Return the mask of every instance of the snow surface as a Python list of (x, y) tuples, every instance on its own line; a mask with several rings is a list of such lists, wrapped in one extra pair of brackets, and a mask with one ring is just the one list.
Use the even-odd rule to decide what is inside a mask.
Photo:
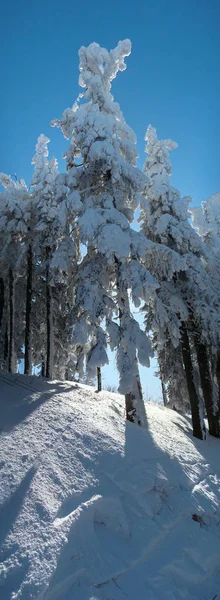
[(36, 377), (12, 376), (0, 374), (1, 435), (0, 480), (0, 521), (1, 569), (0, 594), (1, 600), (125, 600), (211, 600), (220, 598), (220, 480), (219, 441), (210, 437), (204, 442), (192, 438), (191, 421), (170, 410), (150, 403), (146, 405), (148, 430), (141, 429), (124, 420), (124, 402), (123, 397), (106, 392), (96, 393), (93, 388), (72, 382), (49, 382)]

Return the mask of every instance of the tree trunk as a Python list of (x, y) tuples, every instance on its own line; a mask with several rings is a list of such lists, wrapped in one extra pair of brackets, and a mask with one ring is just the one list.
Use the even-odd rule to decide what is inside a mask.
[(32, 290), (33, 268), (33, 256), (32, 247), (30, 243), (28, 250), (27, 259), (27, 276), (26, 299), (26, 314), (25, 337), (25, 352), (24, 369), (24, 373), (31, 376), (32, 371), (31, 352), (32, 348), (31, 331), (31, 323), (32, 301)]
[[(143, 397), (140, 378), (139, 373), (138, 362), (136, 358), (136, 374), (133, 379), (133, 389), (129, 393), (125, 394), (125, 399), (126, 419), (131, 422), (139, 425), (145, 427), (147, 426), (146, 416)], [(115, 256), (116, 269), (117, 275), (116, 273), (117, 280), (116, 282), (118, 294), (119, 317), (120, 323), (123, 329), (123, 315), (130, 312), (129, 300), (127, 290), (123, 289), (120, 282), (120, 272), (119, 261)]]
[(167, 407), (168, 404), (167, 399), (167, 394), (165, 385), (161, 377), (161, 382), (162, 394), (164, 406)]
[(14, 345), (14, 341), (15, 319), (15, 285), (13, 272), (11, 268), (9, 270), (9, 353), (8, 368), (10, 373), (14, 373), (15, 371), (15, 366)]
[(159, 373), (161, 385), (162, 391), (162, 395), (163, 401), (165, 408), (168, 404), (167, 395), (166, 387), (163, 381), (162, 369), (159, 356), (158, 354), (158, 361)]
[(2, 321), (4, 310), (5, 297), (4, 288), (4, 282), (3, 278), (0, 278), (0, 329), (1, 327)]
[(4, 362), (5, 366), (7, 365), (8, 368), (8, 358), (9, 348), (8, 331), (8, 321), (6, 324), (4, 338)]
[(188, 335), (186, 327), (183, 322), (181, 327), (182, 333), (181, 341), (183, 360), (186, 375), (187, 385), (189, 396), (191, 408), (192, 417), (193, 433), (194, 436), (200, 439), (204, 439), (205, 435), (205, 428), (201, 413), (200, 412), (200, 401), (196, 389), (193, 376), (193, 366), (191, 357), (191, 353)]
[(99, 393), (102, 389), (101, 374), (101, 368), (99, 367), (97, 367), (97, 390)]
[(49, 270), (49, 262), (50, 250), (51, 249), (47, 248), (47, 252), (46, 279), (46, 319), (47, 341), (47, 348), (46, 371), (46, 377), (52, 379), (53, 375), (53, 320), (52, 297), (52, 290), (50, 285), (49, 276), (50, 275)]
[(216, 376), (218, 387), (218, 400), (217, 407), (216, 416), (218, 420), (219, 427), (220, 429), (220, 350), (217, 351), (216, 366)]
[(45, 377), (46, 372), (45, 367), (45, 359), (43, 353), (41, 356), (41, 377)]
[(219, 408), (220, 406), (220, 351), (219, 349), (217, 353), (216, 368), (216, 377), (218, 385), (219, 391)]
[(209, 365), (207, 352), (205, 344), (200, 341), (198, 334), (194, 334), (194, 340), (195, 346), (199, 369), (201, 385), (202, 388), (205, 405), (209, 427), (209, 434), (216, 437), (220, 437), (220, 433), (219, 420), (218, 415), (214, 413), (213, 396), (212, 384), (211, 382)]

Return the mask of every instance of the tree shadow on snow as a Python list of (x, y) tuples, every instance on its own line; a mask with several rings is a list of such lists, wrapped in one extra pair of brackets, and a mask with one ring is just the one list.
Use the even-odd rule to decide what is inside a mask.
[(0, 387), (1, 391), (0, 406), (0, 432), (9, 431), (13, 429), (17, 425), (24, 420), (33, 412), (55, 395), (73, 391), (78, 388), (77, 382), (72, 385), (65, 385), (65, 383), (52, 381), (35, 376), (12, 375), (2, 372), (0, 374)]
[(11, 530), (18, 516), (24, 501), (25, 497), (30, 486), (33, 478), (36, 472), (36, 467), (33, 465), (26, 473), (24, 477), (10, 498), (5, 501), (0, 510), (0, 547), (1, 547), (8, 534)]
[[(57, 559), (57, 565), (48, 587), (43, 596), (44, 600), (61, 600), (65, 595), (65, 600), (71, 600), (74, 596), (79, 600), (87, 600), (88, 591), (98, 599), (109, 597), (122, 600), (125, 595), (131, 599), (137, 596), (137, 579), (133, 575), (134, 571), (132, 565), (145, 563), (146, 579), (148, 575), (147, 560), (148, 552), (156, 557), (160, 543), (167, 534), (167, 523), (172, 530), (179, 517), (173, 510), (170, 501), (170, 489), (177, 495), (185, 489), (187, 494), (189, 480), (180, 463), (172, 459), (156, 443), (150, 429), (141, 428), (131, 423), (125, 422), (125, 442), (123, 454), (109, 452), (104, 446), (95, 462), (86, 464), (84, 458), (83, 463), (88, 471), (93, 468), (94, 483), (81, 492), (73, 492), (64, 499), (55, 518), (55, 526), (62, 528), (63, 524), (69, 523), (66, 542), (60, 549)], [(139, 597), (145, 597), (147, 588), (143, 582), (143, 589), (138, 590)], [(89, 447), (89, 441), (84, 435), (81, 441), (84, 448)], [(113, 403), (111, 418), (116, 419)], [(109, 442), (106, 436), (106, 447)], [(166, 551), (164, 555), (166, 561)]]

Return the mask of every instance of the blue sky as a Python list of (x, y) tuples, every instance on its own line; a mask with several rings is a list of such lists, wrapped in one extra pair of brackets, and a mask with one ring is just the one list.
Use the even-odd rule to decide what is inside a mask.
[[(196, 204), (220, 188), (219, 149), (220, 128), (219, 109), (220, 87), (219, 67), (220, 45), (219, 27), (220, 21), (220, 4), (218, 0), (139, 0), (135, 2), (116, 0), (107, 3), (100, 0), (79, 2), (54, 0), (39, 0), (35, 3), (28, 0), (15, 1), (3, 3), (1, 10), (1, 66), (0, 116), (1, 122), (0, 153), (0, 170), (24, 178), (29, 184), (32, 171), (31, 162), (37, 137), (42, 132), (51, 137), (50, 154), (58, 157), (60, 170), (64, 169), (64, 162), (61, 157), (65, 148), (65, 142), (60, 131), (50, 128), (50, 120), (61, 115), (64, 109), (72, 104), (78, 94), (78, 48), (95, 41), (108, 48), (114, 47), (119, 39), (129, 37), (132, 42), (132, 54), (127, 60), (127, 71), (119, 75), (113, 85), (113, 94), (119, 103), (127, 121), (137, 134), (140, 167), (144, 160), (144, 134), (149, 123), (156, 127), (160, 137), (172, 137), (180, 146), (172, 154), (173, 171), (172, 182), (184, 194), (191, 194)], [(149, 373), (145, 387), (157, 389), (154, 378), (149, 384)]]

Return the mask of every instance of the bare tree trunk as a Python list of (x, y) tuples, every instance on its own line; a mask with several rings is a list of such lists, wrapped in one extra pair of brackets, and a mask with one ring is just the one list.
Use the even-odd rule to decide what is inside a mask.
[(1, 328), (2, 321), (4, 310), (5, 297), (4, 288), (4, 282), (3, 278), (0, 278), (0, 326)]
[(220, 351), (219, 349), (217, 353), (216, 368), (216, 377), (218, 385), (219, 391), (219, 408), (220, 406)]
[(32, 290), (33, 268), (33, 257), (32, 246), (30, 243), (29, 245), (27, 257), (27, 276), (26, 299), (26, 314), (25, 337), (25, 352), (24, 369), (24, 373), (31, 376), (32, 370), (31, 351), (32, 351), (31, 328), (31, 323), (32, 301)]
[(194, 334), (194, 340), (195, 346), (199, 369), (200, 378), (203, 394), (209, 427), (209, 434), (216, 437), (220, 437), (220, 432), (219, 415), (214, 413), (213, 397), (213, 393), (208, 359), (207, 350), (205, 344), (199, 339), (198, 334)]
[(217, 351), (216, 364), (216, 376), (218, 387), (218, 400), (217, 405), (216, 416), (218, 420), (219, 428), (220, 426), (220, 350)]
[(45, 364), (45, 359), (43, 353), (41, 356), (41, 376), (44, 377), (45, 377), (46, 373)]
[(50, 248), (48, 248), (46, 253), (47, 257), (46, 274), (46, 318), (47, 340), (47, 349), (46, 372), (46, 377), (52, 379), (53, 375), (53, 320), (52, 297), (52, 291), (49, 279), (50, 279), (49, 264)]
[(99, 393), (102, 389), (101, 373), (101, 368), (99, 367), (97, 367), (97, 390)]
[(200, 401), (196, 389), (193, 376), (193, 366), (191, 356), (191, 352), (188, 335), (186, 327), (184, 323), (182, 323), (182, 337), (181, 341), (182, 349), (183, 360), (186, 376), (188, 390), (191, 408), (192, 417), (193, 433), (194, 436), (200, 439), (204, 439), (205, 435), (205, 428), (203, 419), (200, 410)]
[(8, 366), (8, 362), (9, 348), (8, 331), (8, 321), (6, 324), (4, 338), (4, 364)]
[(13, 272), (11, 268), (9, 270), (9, 355), (8, 366), (10, 374), (15, 372), (15, 362), (14, 347), (15, 313), (15, 285)]

